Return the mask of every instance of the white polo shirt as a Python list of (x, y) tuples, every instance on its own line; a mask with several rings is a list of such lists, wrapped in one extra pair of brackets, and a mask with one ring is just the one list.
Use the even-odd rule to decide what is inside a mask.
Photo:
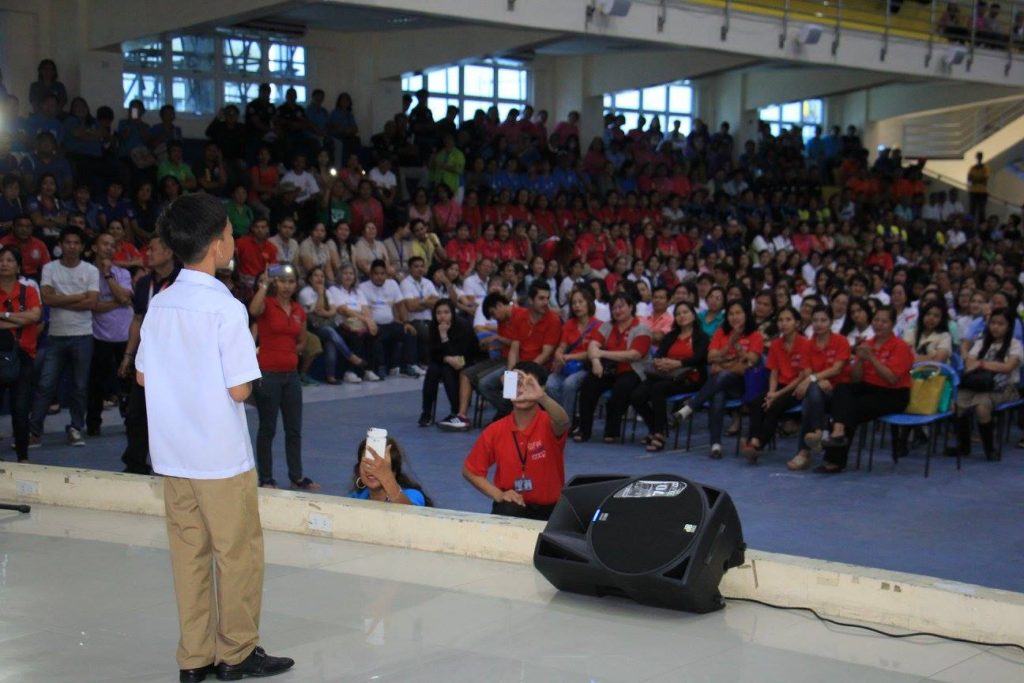
[(144, 374), (151, 458), (154, 471), (167, 476), (196, 479), (224, 479), (246, 472), (254, 467), (253, 452), (243, 404), (232, 399), (228, 389), (261, 377), (246, 309), (219, 280), (204, 273), (183, 268), (174, 284), (152, 298), (141, 331), (141, 340), (135, 361), (136, 368)]
[(359, 289), (365, 297), (370, 307), (374, 321), (379, 325), (385, 325), (394, 322), (393, 306), (404, 299), (398, 284), (394, 280), (388, 279), (379, 287), (369, 280), (360, 284)]
[[(402, 280), (400, 287), (404, 300), (414, 300), (421, 301), (425, 299), (438, 296), (437, 290), (432, 281), (425, 277), (421, 277), (417, 282), (411, 275)], [(414, 320), (430, 321), (432, 318), (432, 312), (429, 308), (424, 310), (415, 312), (408, 313), (409, 319)]]

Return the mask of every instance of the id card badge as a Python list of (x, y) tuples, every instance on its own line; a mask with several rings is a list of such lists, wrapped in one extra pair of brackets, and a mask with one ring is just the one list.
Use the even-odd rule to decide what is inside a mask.
[(519, 493), (532, 492), (533, 488), (532, 479), (525, 477), (515, 479), (514, 487), (515, 492)]

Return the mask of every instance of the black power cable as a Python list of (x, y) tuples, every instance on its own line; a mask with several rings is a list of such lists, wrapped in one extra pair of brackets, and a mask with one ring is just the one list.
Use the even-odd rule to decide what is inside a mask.
[(900, 639), (923, 636), (932, 637), (949, 641), (988, 647), (1009, 648), (1015, 648), (1024, 652), (1024, 645), (1016, 643), (991, 643), (927, 632), (892, 633), (866, 625), (844, 622), (820, 615), (817, 611), (808, 607), (778, 605), (751, 598), (727, 597), (727, 601), (751, 603), (775, 609), (808, 612), (821, 621), (838, 626), (861, 629), (888, 637)]

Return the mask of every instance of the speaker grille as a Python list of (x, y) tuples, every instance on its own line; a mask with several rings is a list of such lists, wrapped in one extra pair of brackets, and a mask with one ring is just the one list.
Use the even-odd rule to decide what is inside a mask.
[[(703, 522), (703, 502), (701, 494), (694, 486), (684, 483), (683, 491), (669, 496), (621, 497), (615, 495), (626, 491), (628, 487), (623, 487), (605, 499), (595, 514), (589, 532), (589, 538), (595, 557), (610, 570), (626, 574), (650, 573), (668, 565), (688, 551)], [(681, 482), (681, 479), (666, 474), (644, 479), (651, 482)]]

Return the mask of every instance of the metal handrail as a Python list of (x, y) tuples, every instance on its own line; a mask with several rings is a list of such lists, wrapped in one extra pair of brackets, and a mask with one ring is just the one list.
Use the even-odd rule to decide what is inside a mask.
[(880, 61), (885, 61), (888, 51), (889, 37), (891, 26), (891, 4), (888, 0), (884, 0), (883, 2), (885, 10), (885, 28), (883, 36), (882, 45), (880, 52)]
[[(979, 0), (930, 0), (925, 8), (919, 3), (904, 1), (897, 15), (888, 0), (805, 0), (673, 0), (633, 0), (635, 2), (665, 7), (669, 5), (722, 12), (721, 40), (726, 41), (730, 34), (732, 13), (737, 12), (771, 18), (781, 23), (779, 38), (780, 50), (788, 41), (787, 30), (797, 22), (834, 24), (833, 54), (837, 53), (842, 33), (847, 30), (876, 32), (881, 36), (880, 60), (886, 60), (893, 39), (917, 40), (927, 44), (926, 66), (930, 65), (935, 54), (936, 43), (941, 45), (947, 42), (963, 45), (967, 49), (966, 69), (971, 69), (977, 49), (1013, 51), (1024, 48), (1024, 39), (1015, 39), (1013, 32), (1013, 19), (1018, 9), (1024, 9), (1024, 2), (1004, 0), (1004, 6), (1010, 4), (1009, 16), (1000, 11), (998, 28), (979, 27), (977, 19)], [(945, 11), (950, 4), (960, 10), (957, 19), (951, 22)], [(1011, 69), (1015, 58), (1008, 54), (1006, 67)], [(659, 27), (665, 24), (659, 18)]]
[[(968, 191), (968, 186), (966, 182), (930, 170), (925, 166), (922, 172), (929, 177), (966, 192)], [(1021, 207), (1021, 203), (1017, 202), (989, 193), (987, 196), (989, 202), (993, 202), (1004, 205), (1008, 209), (1016, 210)]]
[(836, 7), (836, 15), (834, 27), (834, 37), (831, 48), (831, 54), (835, 57), (839, 46), (841, 29), (843, 2), (843, 0), (838, 0)]

